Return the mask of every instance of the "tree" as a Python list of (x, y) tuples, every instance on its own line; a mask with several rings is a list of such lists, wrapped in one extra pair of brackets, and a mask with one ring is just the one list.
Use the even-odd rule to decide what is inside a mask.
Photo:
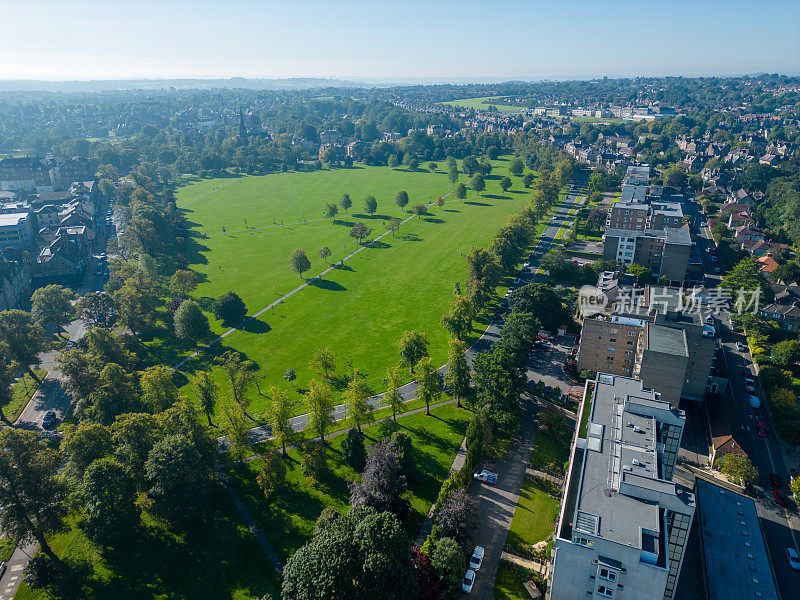
[(397, 155), (392, 154), (394, 155), (389, 156), (388, 161), (388, 166), (393, 169), (398, 167), (401, 163), (397, 156)]
[(458, 294), (453, 300), (450, 305), (447, 312), (441, 317), (440, 322), (445, 329), (456, 338), (464, 340), (472, 330), (472, 321), (475, 314), (475, 310), (473, 304), (466, 298)]
[(230, 452), (234, 456), (240, 458), (244, 457), (247, 448), (251, 442), (249, 422), (245, 411), (240, 404), (232, 400), (228, 400), (223, 406), (223, 414), (225, 422), (225, 430)]
[(361, 222), (357, 222), (352, 228), (349, 235), (353, 238), (358, 240), (359, 243), (362, 243), (363, 239), (367, 237), (372, 233), (372, 229), (368, 227), (365, 223)]
[(311, 268), (310, 262), (304, 250), (298, 248), (294, 250), (290, 258), (290, 266), (291, 270), (299, 274), (301, 278), (303, 273)]
[(559, 292), (554, 286), (541, 283), (531, 283), (518, 288), (511, 297), (509, 302), (512, 312), (529, 313), (535, 316), (540, 322), (542, 327), (549, 331), (555, 331), (557, 327), (570, 321), (570, 313), (565, 307)]
[(179, 297), (187, 297), (191, 292), (195, 290), (199, 283), (199, 277), (194, 271), (180, 269), (176, 271), (171, 277), (169, 281), (169, 288), (172, 293)]
[(377, 209), (377, 202), (376, 198), (372, 195), (368, 195), (364, 201), (364, 209), (367, 214), (371, 215), (375, 213)]
[(310, 413), (309, 420), (309, 426), (317, 435), (321, 444), (325, 443), (324, 437), (330, 427), (334, 423), (333, 412), (334, 405), (329, 386), (313, 380), (309, 384), (309, 389), (306, 398)]
[(364, 468), (366, 461), (366, 452), (364, 444), (364, 435), (359, 429), (351, 428), (342, 444), (342, 455), (346, 463), (360, 473)]
[(789, 485), (791, 491), (793, 495), (796, 502), (800, 502), (800, 475), (796, 475), (791, 477)]
[(45, 589), (52, 585), (57, 581), (59, 574), (56, 560), (45, 554), (35, 554), (29, 561), (23, 572), (23, 579), (28, 586), (33, 590)]
[(320, 249), (319, 248), (318, 254), (323, 261), (327, 263), (325, 264), (330, 264), (328, 261), (329, 257), (331, 256), (332, 252), (329, 247), (325, 246)]
[(392, 231), (393, 237), (397, 230), (402, 224), (402, 220), (397, 217), (391, 217), (387, 224), (387, 228)]
[(414, 564), (420, 591), (419, 600), (442, 600), (442, 596), (438, 577), (431, 564), (429, 557), (416, 547), (412, 547), (412, 560)]
[(212, 309), (214, 316), (226, 324), (239, 324), (243, 321), (247, 314), (246, 305), (236, 293), (228, 291), (213, 302)]
[(409, 201), (409, 197), (407, 191), (401, 190), (397, 193), (395, 202), (398, 207), (403, 208), (408, 205)]
[(110, 429), (100, 424), (82, 420), (77, 426), (69, 426), (65, 432), (60, 451), (67, 457), (66, 470), (76, 479), (82, 478), (87, 467), (93, 462), (109, 455), (113, 447)]
[(75, 306), (75, 312), (78, 317), (81, 318), (88, 328), (99, 327), (109, 328), (113, 323), (116, 310), (113, 298), (107, 292), (88, 292), (78, 300)]
[(37, 383), (42, 383), (32, 370), (30, 365), (38, 365), (40, 361), (37, 355), (44, 349), (45, 337), (44, 330), (32, 321), (30, 314), (20, 310), (14, 309), (0, 312), (0, 345), (4, 354), (24, 367), (28, 373)]
[(461, 581), (465, 571), (465, 559), (464, 552), (453, 538), (441, 538), (435, 543), (430, 557), (432, 566), (439, 578), (444, 599), (454, 597), (460, 587)]
[(477, 160), (474, 156), (466, 156), (462, 162), (462, 168), (468, 177), (472, 177), (479, 170), (480, 166)]
[(324, 379), (329, 379), (330, 375), (335, 369), (335, 358), (329, 347), (320, 347), (315, 350), (309, 362), (309, 367), (311, 370), (319, 372)]
[(444, 380), (445, 384), (450, 390), (451, 395), (455, 398), (459, 408), (461, 405), (461, 401), (468, 394), (470, 385), (470, 371), (466, 356), (466, 344), (458, 339), (452, 338), (449, 344), (448, 366)]
[[(769, 288), (763, 273), (760, 269), (761, 266), (756, 257), (752, 256), (747, 256), (737, 263), (724, 277), (721, 283), (721, 287), (731, 290), (735, 300), (739, 290), (753, 290), (760, 289), (762, 295), (767, 295)], [(735, 303), (734, 308), (738, 309), (737, 312), (741, 312), (744, 308)]]
[(427, 213), (427, 206), (423, 203), (417, 203), (413, 206), (412, 211), (414, 215), (420, 218)]
[(174, 317), (174, 327), (176, 336), (180, 339), (196, 342), (201, 340), (210, 334), (209, 321), (196, 301), (192, 300), (185, 300), (180, 305), (176, 311)]
[(438, 373), (433, 364), (430, 358), (426, 356), (420, 360), (416, 367), (418, 367), (417, 378), (418, 386), (415, 394), (416, 398), (425, 402), (426, 408), (426, 415), (430, 415), (430, 404), (437, 401), (441, 395), (441, 391)]
[(155, 310), (159, 302), (159, 297), (151, 280), (140, 272), (124, 281), (126, 282), (112, 295), (118, 308), (120, 322), (135, 334), (140, 333), (151, 326)]
[(800, 342), (796, 340), (785, 340), (775, 344), (772, 349), (771, 354), (772, 362), (780, 367), (789, 367), (800, 360)]
[(391, 511), (402, 519), (408, 514), (408, 502), (402, 497), (407, 487), (407, 478), (402, 472), (402, 463), (399, 449), (388, 440), (384, 438), (372, 446), (369, 450), (361, 482), (350, 482), (350, 504), (354, 507), (371, 507), (378, 511)]
[(686, 172), (684, 168), (678, 165), (673, 165), (667, 169), (664, 174), (664, 184), (671, 187), (682, 188), (686, 185), (687, 179)]
[(100, 372), (93, 389), (87, 398), (77, 404), (76, 413), (82, 418), (92, 419), (107, 425), (111, 423), (118, 415), (129, 412), (136, 406), (138, 397), (133, 375), (127, 372), (119, 365), (115, 363), (108, 363)]
[(444, 206), (445, 202), (444, 197), (442, 196), (438, 196), (435, 202), (438, 208), (439, 207), (440, 208)]
[(349, 194), (345, 193), (342, 197), (340, 201), (340, 205), (345, 212), (346, 214), (348, 210), (352, 205), (352, 202), (350, 197)]
[(754, 485), (758, 480), (758, 472), (749, 459), (745, 456), (731, 453), (723, 456), (718, 463), (720, 471), (729, 477), (734, 483), (748, 485)]
[(398, 367), (389, 367), (384, 381), (387, 387), (382, 399), (382, 405), (390, 408), (392, 412), (392, 416), (395, 422), (398, 413), (403, 412), (404, 406), (404, 401), (402, 396), (399, 391), (401, 384), (401, 374)]
[(32, 306), (32, 318), (41, 325), (52, 325), (59, 329), (71, 321), (73, 310), (71, 302), (74, 296), (72, 291), (59, 285), (53, 284), (36, 289), (31, 296)]
[(302, 447), (301, 458), (301, 469), (304, 475), (318, 482), (329, 472), (324, 444), (315, 440), (304, 443)]
[(478, 522), (478, 511), (474, 500), (465, 489), (456, 489), (437, 509), (435, 520), (437, 532), (441, 537), (454, 539), (459, 545), (464, 553), (470, 553), (474, 545), (474, 537)]
[(136, 483), (131, 473), (124, 467), (110, 458), (103, 458), (93, 462), (86, 470), (79, 491), (86, 517), (84, 525), (87, 535), (92, 541), (105, 546), (121, 547), (131, 537), (140, 520), (140, 510), (136, 503), (137, 498)]
[(535, 178), (534, 174), (530, 172), (527, 172), (523, 177), (523, 183), (524, 187), (529, 188), (532, 184)]
[(249, 400), (246, 394), (254, 382), (253, 361), (247, 359), (243, 359), (238, 351), (228, 350), (215, 360), (225, 373), (227, 377), (231, 390), (232, 399), (246, 410), (249, 405)]
[(422, 358), (428, 356), (429, 343), (425, 334), (417, 331), (406, 331), (401, 338), (399, 348), (400, 364), (404, 367), (409, 367), (413, 374), (416, 365)]
[(476, 174), (471, 181), (470, 185), (471, 185), (472, 189), (479, 193), (479, 194), (486, 189), (484, 177), (480, 174)]
[(334, 219), (335, 222), (338, 214), (338, 210), (339, 210), (337, 205), (332, 203), (326, 203), (323, 214), (324, 218), (329, 219)]
[(61, 458), (58, 452), (50, 448), (46, 440), (41, 440), (31, 431), (8, 428), (0, 431), (0, 529), (7, 535), (22, 541), (35, 540), (46, 555), (54, 561), (58, 559), (46, 539), (49, 534), (59, 531), (63, 528), (63, 521), (68, 512), (66, 505), (67, 491), (62, 480), (57, 476)]
[(184, 434), (174, 434), (166, 436), (152, 447), (145, 464), (145, 473), (150, 485), (148, 495), (153, 501), (154, 510), (172, 523), (181, 523), (202, 518), (208, 507), (208, 497), (210, 493), (213, 473), (213, 463), (200, 450), (191, 438)]
[(512, 182), (510, 178), (506, 176), (504, 176), (500, 182), (500, 186), (504, 193), (505, 192), (512, 186)]
[(285, 392), (275, 387), (271, 387), (268, 394), (269, 401), (267, 405), (267, 421), (270, 425), (272, 434), (281, 446), (283, 457), (287, 456), (286, 446), (294, 441), (296, 434), (292, 424), (293, 410), (293, 406)]
[(433, 173), (433, 172), (437, 171), (438, 167), (438, 165), (434, 162), (430, 162), (428, 166), (429, 171)]
[(287, 469), (285, 462), (279, 454), (273, 450), (269, 450), (262, 456), (262, 467), (256, 478), (256, 483), (261, 490), (268, 502), (285, 485), (285, 481)]
[(195, 375), (193, 381), (193, 385), (200, 408), (207, 417), (209, 426), (213, 425), (211, 418), (215, 410), (219, 394), (219, 386), (209, 371), (200, 370)]
[(514, 157), (511, 161), (509, 165), (509, 172), (513, 175), (518, 177), (523, 175), (524, 169), (525, 168), (524, 161), (519, 157)]
[(291, 382), (295, 381), (297, 377), (295, 371), (292, 367), (289, 367), (284, 374), (283, 377), (284, 380), (291, 383)]
[(362, 376), (355, 370), (351, 379), (344, 393), (344, 402), (347, 412), (347, 416), (351, 423), (361, 432), (361, 425), (370, 421), (373, 407), (368, 401), (369, 391)]
[(290, 557), (284, 569), (281, 596), (285, 600), (417, 600), (419, 591), (410, 552), (410, 543), (405, 534), (400, 520), (393, 514), (366, 508), (355, 509), (342, 516), (334, 508), (326, 508), (319, 517), (313, 537)]

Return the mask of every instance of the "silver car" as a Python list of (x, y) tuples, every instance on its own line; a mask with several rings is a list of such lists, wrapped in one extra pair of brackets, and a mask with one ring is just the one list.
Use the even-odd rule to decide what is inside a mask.
[(480, 569), (485, 552), (483, 547), (479, 546), (476, 546), (470, 559), (469, 564), (469, 568), (477, 572)]
[(473, 587), (475, 579), (476, 574), (474, 570), (468, 569), (466, 573), (462, 582), (462, 591), (468, 594), (470, 593)]

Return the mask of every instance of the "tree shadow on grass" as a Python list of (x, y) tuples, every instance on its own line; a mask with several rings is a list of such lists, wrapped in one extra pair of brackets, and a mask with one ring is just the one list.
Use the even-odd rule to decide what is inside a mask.
[(428, 223), (442, 223), (446, 222), (442, 219), (434, 217), (427, 217), (429, 218), (425, 218), (422, 220)]
[(347, 288), (336, 282), (330, 280), (319, 278), (317, 278), (309, 281), (309, 285), (321, 289), (332, 291), (345, 291)]
[(502, 195), (496, 194), (484, 194), (486, 195), (483, 197), (495, 199), (501, 200), (499, 199), (511, 199), (511, 196)]
[(396, 237), (404, 241), (421, 242), (424, 240), (421, 237), (414, 233), (405, 233)]
[(444, 212), (458, 213), (462, 212), (461, 211), (454, 209), (444, 209)]
[(241, 326), (241, 331), (249, 333), (257, 334), (261, 334), (269, 332), (271, 330), (271, 326), (267, 323), (256, 318), (252, 319), (246, 319), (245, 321)]
[(485, 207), (492, 206), (492, 205), (488, 203), (484, 203), (475, 201), (465, 201), (464, 203), (469, 205), (476, 206), (487, 206)]
[(370, 248), (382, 249), (386, 249), (391, 248), (391, 245), (385, 242), (378, 240), (379, 241), (374, 241), (366, 245)]
[(333, 265), (332, 266), (332, 267), (338, 270), (340, 270), (352, 272), (355, 270), (354, 269), (348, 265), (341, 263), (337, 263)]
[(351, 228), (355, 226), (355, 222), (347, 220), (338, 219), (334, 219), (333, 222), (334, 225), (340, 225)]
[(358, 219), (362, 219), (381, 220), (386, 221), (390, 219), (390, 217), (386, 215), (382, 214), (371, 214), (373, 215), (358, 213), (353, 213), (351, 216)]

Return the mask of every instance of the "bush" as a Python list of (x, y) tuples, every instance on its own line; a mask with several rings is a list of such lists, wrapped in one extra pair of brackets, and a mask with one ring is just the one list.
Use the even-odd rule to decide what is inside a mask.
[(454, 597), (460, 588), (460, 583), (465, 571), (465, 559), (464, 554), (457, 542), (450, 538), (442, 538), (435, 543), (430, 556), (432, 565), (439, 578), (444, 598), (450, 598)]

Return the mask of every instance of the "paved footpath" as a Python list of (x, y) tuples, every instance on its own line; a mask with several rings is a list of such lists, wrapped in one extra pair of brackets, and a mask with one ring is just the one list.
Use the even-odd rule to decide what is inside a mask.
[(34, 542), (24, 545), (18, 546), (7, 563), (7, 568), (0, 581), (0, 600), (11, 600), (14, 596), (21, 583), (24, 569), (30, 559), (38, 549), (38, 543)]

